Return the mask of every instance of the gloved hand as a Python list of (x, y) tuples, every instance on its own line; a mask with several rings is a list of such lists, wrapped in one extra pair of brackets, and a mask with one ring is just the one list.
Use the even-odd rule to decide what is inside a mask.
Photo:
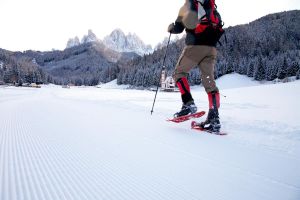
[(168, 26), (168, 32), (171, 33), (173, 32), (175, 25), (176, 24), (172, 23)]

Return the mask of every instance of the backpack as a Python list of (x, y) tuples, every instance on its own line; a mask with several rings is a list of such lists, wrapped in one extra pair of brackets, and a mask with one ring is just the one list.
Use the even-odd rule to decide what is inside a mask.
[(198, 10), (198, 23), (195, 30), (195, 34), (202, 34), (206, 36), (208, 40), (210, 40), (215, 43), (219, 42), (220, 43), (219, 41), (221, 37), (224, 33), (225, 32), (223, 28), (224, 24), (222, 20), (221, 16), (217, 10), (217, 7), (215, 3), (215, 0), (197, 0), (196, 2)]

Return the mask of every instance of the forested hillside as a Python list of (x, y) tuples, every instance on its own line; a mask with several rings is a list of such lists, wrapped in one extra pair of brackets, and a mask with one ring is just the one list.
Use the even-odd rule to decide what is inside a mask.
[(47, 52), (33, 51), (29, 50), (24, 52), (12, 52), (5, 50), (0, 50), (0, 81), (6, 83), (30, 83), (34, 82), (41, 83), (67, 84), (84, 85), (96, 85), (102, 82), (108, 82), (117, 78), (119, 71), (119, 67), (116, 63), (121, 65), (138, 56), (138, 55), (132, 52), (125, 52), (123, 53), (117, 52), (108, 48), (100, 42), (91, 42), (68, 48), (62, 51), (56, 50)]
[(34, 58), (25, 56), (16, 56), (16, 53), (9, 51), (1, 49), (0, 50), (0, 83), (8, 83), (20, 85), (23, 83), (47, 83), (51, 81), (51, 77), (41, 69)]
[[(235, 72), (249, 76), (256, 80), (266, 80), (270, 81), (276, 79), (283, 79), (287, 77), (295, 76), (299, 77), (300, 51), (300, 11), (296, 10), (268, 15), (248, 24), (227, 28), (226, 31), (227, 42), (222, 38), (221, 42), (223, 46), (218, 46), (219, 51), (215, 74), (216, 78), (229, 73)], [(159, 80), (159, 76), (161, 68), (162, 59), (166, 49), (156, 50), (153, 54), (138, 58), (128, 64), (128, 67), (121, 70), (118, 76), (118, 84), (128, 84), (145, 87), (157, 84)], [(178, 58), (184, 46), (184, 38), (170, 45), (165, 65), (169, 75), (171, 75)], [(201, 83), (200, 77), (198, 69), (193, 69), (190, 74), (189, 79), (192, 85)]]

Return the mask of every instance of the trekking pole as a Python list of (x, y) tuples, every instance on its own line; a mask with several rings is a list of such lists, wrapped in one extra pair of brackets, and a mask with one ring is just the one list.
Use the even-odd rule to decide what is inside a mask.
[[(168, 41), (165, 53), (163, 60), (162, 71), (161, 69), (160, 77), (162, 72), (165, 68), (165, 62), (167, 54), (170, 41), (171, 36), (171, 32), (168, 39)], [(151, 116), (154, 111), (154, 107), (156, 100), (157, 95), (159, 87), (159, 82), (156, 89), (156, 91), (154, 99), (152, 108), (151, 112)]]

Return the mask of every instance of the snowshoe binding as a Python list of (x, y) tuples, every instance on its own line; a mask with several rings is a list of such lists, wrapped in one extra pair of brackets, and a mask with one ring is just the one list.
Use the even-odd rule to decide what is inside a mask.
[(197, 108), (193, 101), (189, 102), (187, 104), (183, 104), (181, 110), (178, 112), (174, 114), (174, 118), (182, 117), (183, 116), (193, 114), (197, 112)]
[(216, 109), (209, 109), (208, 115), (206, 120), (205, 121), (200, 123), (200, 127), (206, 130), (208, 130), (212, 132), (220, 132), (221, 126), (219, 118), (218, 110)]

